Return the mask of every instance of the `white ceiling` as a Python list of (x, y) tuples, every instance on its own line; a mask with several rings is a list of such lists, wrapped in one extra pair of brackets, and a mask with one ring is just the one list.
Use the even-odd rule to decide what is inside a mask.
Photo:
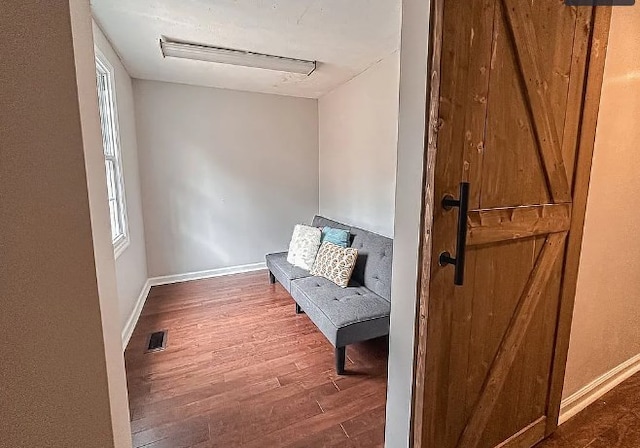
[[(314, 98), (319, 97), (352, 78), (399, 48), (401, 0), (91, 0), (94, 17), (114, 46), (132, 77), (146, 79)], [(267, 70), (172, 58), (163, 58), (159, 45), (160, 36), (173, 39), (301, 59), (318, 60), (318, 69), (309, 76)]]

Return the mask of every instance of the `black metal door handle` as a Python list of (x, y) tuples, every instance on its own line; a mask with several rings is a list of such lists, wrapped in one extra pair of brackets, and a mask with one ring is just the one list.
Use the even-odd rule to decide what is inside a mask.
[(458, 207), (457, 237), (456, 240), (456, 256), (454, 259), (449, 252), (442, 252), (439, 257), (439, 264), (442, 266), (449, 264), (455, 265), (454, 282), (455, 285), (463, 285), (464, 279), (465, 251), (466, 247), (467, 222), (469, 191), (469, 182), (461, 182), (459, 188), (459, 199), (457, 200), (447, 194), (442, 200), (442, 206), (446, 211), (454, 207)]

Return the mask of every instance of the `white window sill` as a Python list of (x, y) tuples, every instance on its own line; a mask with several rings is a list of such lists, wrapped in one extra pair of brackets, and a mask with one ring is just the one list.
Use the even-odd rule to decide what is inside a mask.
[(113, 242), (114, 252), (114, 258), (117, 259), (125, 250), (129, 245), (130, 244), (130, 240), (128, 236), (122, 236), (115, 241)]

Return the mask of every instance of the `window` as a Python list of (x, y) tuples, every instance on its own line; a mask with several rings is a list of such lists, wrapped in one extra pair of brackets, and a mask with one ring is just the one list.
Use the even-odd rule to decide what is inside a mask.
[(104, 153), (112, 240), (116, 257), (124, 250), (129, 243), (121, 161), (120, 146), (113, 79), (113, 69), (102, 55), (96, 50), (96, 66), (98, 101), (103, 147)]

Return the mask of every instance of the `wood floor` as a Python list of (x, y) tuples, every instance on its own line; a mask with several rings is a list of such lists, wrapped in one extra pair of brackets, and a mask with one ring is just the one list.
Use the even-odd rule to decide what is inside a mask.
[(582, 412), (561, 426), (553, 436), (541, 443), (535, 448), (640, 448), (640, 373), (625, 381)]
[[(347, 374), (341, 377), (334, 373), (333, 349), (306, 316), (294, 314), (294, 302), (279, 284), (269, 285), (265, 271), (164, 286), (153, 287), (125, 354), (129, 391), (134, 446), (151, 448), (212, 447), (382, 447), (384, 434), (387, 357), (387, 340), (381, 339), (348, 347)], [(636, 374), (561, 427), (551, 438), (539, 444), (536, 448), (640, 448), (640, 374)], [(168, 328), (168, 345), (166, 351), (144, 354), (149, 333)]]
[[(305, 315), (295, 315), (293, 300), (279, 284), (269, 286), (266, 271), (156, 287), (152, 289), (125, 354), (134, 446), (151, 448), (212, 447), (382, 447), (384, 435), (387, 362), (387, 340), (380, 339), (347, 347), (347, 376), (337, 376), (334, 371), (334, 349)], [(150, 332), (168, 329), (168, 343), (165, 352), (144, 353)]]

